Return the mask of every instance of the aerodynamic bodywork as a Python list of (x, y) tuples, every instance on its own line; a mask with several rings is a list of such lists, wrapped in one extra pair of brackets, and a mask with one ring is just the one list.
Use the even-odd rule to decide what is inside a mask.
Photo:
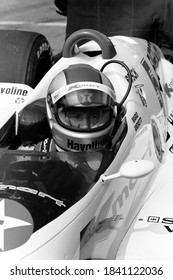
[[(173, 66), (164, 56), (160, 49), (154, 44), (142, 39), (122, 36), (108, 37), (94, 30), (84, 29), (74, 33), (66, 40), (62, 52), (62, 57), (48, 70), (35, 87), (19, 82), (13, 82), (1, 81), (0, 86), (1, 110), (0, 127), (0, 141), (1, 145), (0, 154), (0, 258), (5, 259), (90, 259), (173, 259), (173, 110)], [(117, 130), (112, 149), (108, 150), (104, 148), (96, 149), (100, 147), (100, 142), (93, 142), (94, 151), (90, 152), (85, 144), (79, 148), (77, 143), (69, 141), (70, 148), (75, 152), (42, 152), (18, 148), (17, 143), (21, 134), (22, 125), (20, 117), (23, 109), (37, 100), (42, 100), (46, 98), (49, 84), (58, 73), (69, 66), (78, 63), (90, 65), (103, 72), (110, 80), (114, 86), (117, 103), (117, 111), (121, 116), (121, 123)], [(31, 127), (36, 124), (31, 117), (30, 123)], [(43, 45), (43, 50), (47, 49), (47, 45)]]

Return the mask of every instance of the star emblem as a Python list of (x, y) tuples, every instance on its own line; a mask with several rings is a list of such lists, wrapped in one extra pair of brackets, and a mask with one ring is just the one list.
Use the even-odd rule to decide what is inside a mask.
[(14, 249), (24, 244), (30, 237), (33, 231), (33, 221), (31, 216), (29, 212), (24, 206), (17, 202), (9, 199), (0, 199), (0, 252), (9, 250)]

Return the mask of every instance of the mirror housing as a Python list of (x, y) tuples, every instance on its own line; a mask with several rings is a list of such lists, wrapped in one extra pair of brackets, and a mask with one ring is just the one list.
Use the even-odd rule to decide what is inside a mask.
[(122, 177), (130, 179), (136, 178), (140, 178), (146, 176), (151, 173), (154, 169), (155, 167), (153, 162), (146, 160), (134, 160), (126, 162), (122, 165), (117, 173), (110, 175), (103, 174), (100, 176), (100, 180), (103, 184), (104, 183), (109, 180)]

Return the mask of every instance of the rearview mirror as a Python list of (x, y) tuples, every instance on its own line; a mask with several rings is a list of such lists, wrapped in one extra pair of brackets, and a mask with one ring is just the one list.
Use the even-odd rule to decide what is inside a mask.
[(154, 169), (154, 167), (155, 167), (153, 162), (146, 160), (135, 160), (124, 163), (123, 165), (122, 165), (117, 173), (110, 175), (103, 174), (100, 176), (100, 180), (103, 184), (106, 181), (122, 177), (131, 179), (134, 178), (140, 178), (145, 176), (151, 173)]

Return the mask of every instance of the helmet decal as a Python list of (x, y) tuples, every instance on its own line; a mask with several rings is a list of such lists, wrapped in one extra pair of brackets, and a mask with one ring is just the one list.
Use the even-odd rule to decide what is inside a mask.
[(94, 95), (92, 93), (86, 92), (82, 93), (84, 92), (78, 92), (77, 97), (79, 101), (79, 103), (81, 103), (83, 105), (91, 105), (93, 102)]
[(51, 94), (52, 99), (52, 103), (54, 104), (61, 98), (71, 92), (78, 90), (90, 89), (97, 90), (103, 92), (107, 94), (113, 99), (115, 100), (115, 94), (113, 90), (109, 87), (106, 85), (101, 84), (93, 82), (89, 83), (91, 82), (85, 83), (87, 82), (77, 82), (79, 83), (75, 83), (69, 86), (70, 85), (67, 85), (61, 88)]
[(84, 144), (86, 143), (78, 143), (74, 141), (71, 139), (67, 139), (67, 148), (71, 149), (69, 150), (82, 151), (86, 151), (93, 150), (103, 147), (105, 147), (107, 143), (107, 139), (105, 139), (98, 141), (94, 141), (90, 143)]

